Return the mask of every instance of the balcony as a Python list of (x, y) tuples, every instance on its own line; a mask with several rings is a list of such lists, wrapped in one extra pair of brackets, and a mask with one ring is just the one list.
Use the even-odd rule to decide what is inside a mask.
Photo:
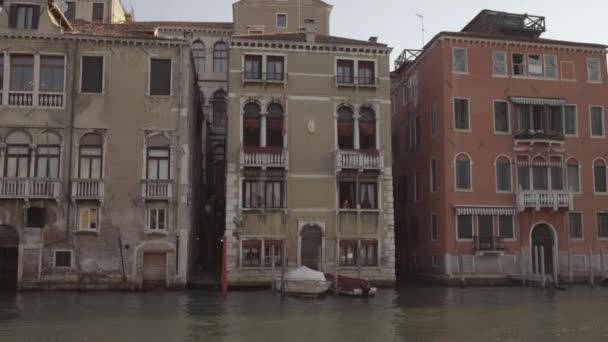
[(517, 196), (518, 209), (520, 212), (530, 208), (532, 208), (538, 211), (548, 208), (556, 211), (563, 208), (573, 210), (573, 206), (574, 198), (573, 194), (565, 191), (520, 191)]
[(491, 236), (474, 236), (475, 246), (475, 250), (478, 252), (500, 252), (504, 251), (505, 247), (504, 246), (504, 242), (503, 238), (499, 237)]
[(105, 194), (105, 185), (103, 179), (80, 179), (78, 180), (74, 180), (72, 184), (72, 200), (96, 200), (103, 201)]
[(247, 72), (242, 72), (242, 84), (249, 83), (257, 83), (284, 84), (287, 80), (288, 73), (266, 72), (249, 72), (245, 71)]
[(63, 93), (40, 93), (38, 97), (38, 103), (39, 107), (52, 108), (63, 108), (64, 106), (64, 97)]
[(23, 91), (9, 91), (8, 102), (9, 106), (18, 107), (34, 107), (34, 96), (33, 92)]
[(336, 172), (340, 172), (344, 170), (357, 170), (361, 172), (366, 171), (378, 171), (382, 172), (384, 168), (384, 152), (375, 150), (371, 151), (353, 150), (340, 150), (336, 152), (335, 159), (335, 164)]
[(378, 87), (379, 83), (379, 77), (363, 77), (341, 76), (336, 76), (336, 85), (339, 87), (351, 87), (356, 88), (354, 87), (365, 88), (374, 88)]
[(240, 164), (241, 168), (248, 167), (267, 169), (268, 168), (281, 168), (288, 169), (289, 163), (289, 156), (288, 151), (282, 148), (262, 147), (246, 147), (241, 151), (240, 158)]
[(169, 200), (173, 198), (173, 182), (170, 180), (142, 180), (141, 187), (141, 195), (144, 200)]
[(22, 199), (26, 200), (33, 199), (53, 199), (58, 200), (61, 195), (61, 182), (58, 180), (27, 178), (2, 178), (0, 181), (0, 199)]
[(565, 140), (563, 133), (556, 131), (532, 130), (526, 131), (519, 131), (514, 133), (513, 137), (516, 144), (521, 144), (532, 145), (536, 144), (555, 145), (563, 145)]

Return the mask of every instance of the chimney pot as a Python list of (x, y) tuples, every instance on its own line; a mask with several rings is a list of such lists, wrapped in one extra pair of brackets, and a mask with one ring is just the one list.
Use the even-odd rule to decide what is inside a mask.
[(367, 40), (372, 43), (377, 43), (378, 41), (378, 37), (374, 36), (372, 36)]

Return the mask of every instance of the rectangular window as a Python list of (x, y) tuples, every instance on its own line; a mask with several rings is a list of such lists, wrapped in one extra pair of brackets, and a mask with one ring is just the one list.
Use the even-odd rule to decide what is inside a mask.
[(557, 79), (558, 77), (558, 69), (557, 56), (553, 55), (545, 55), (543, 56), (544, 62), (544, 74), (545, 78), (553, 79)]
[(147, 180), (170, 180), (170, 149), (167, 147), (148, 147), (147, 150)]
[(376, 84), (375, 75), (375, 63), (371, 61), (358, 61), (358, 84), (365, 85), (372, 85)]
[(243, 208), (255, 208), (278, 209), (284, 207), (284, 182), (280, 181), (267, 181), (245, 180), (243, 183)]
[(40, 58), (40, 91), (45, 92), (64, 92), (64, 80), (65, 60), (64, 56), (46, 56), (42, 55)]
[(497, 188), (497, 192), (512, 192), (512, 182), (511, 169), (511, 165), (507, 160), (497, 162), (496, 166)]
[(471, 184), (471, 164), (469, 160), (456, 160), (456, 187), (458, 191), (470, 191), (472, 187)]
[(262, 206), (263, 200), (259, 191), (258, 181), (254, 181), (245, 180), (243, 183), (243, 208), (259, 208)]
[(431, 192), (433, 193), (437, 192), (437, 164), (436, 159), (431, 159), (430, 164), (430, 174)]
[(526, 74), (526, 64), (525, 55), (520, 53), (515, 53), (513, 54), (512, 55), (512, 72), (514, 76), (525, 76)]
[(578, 135), (578, 130), (577, 111), (577, 107), (573, 105), (565, 105), (564, 108), (564, 133), (567, 135), (574, 136)]
[(525, 166), (519, 166), (518, 169), (518, 174), (519, 186), (520, 186), (522, 190), (529, 190), (531, 189), (530, 168), (531, 167)]
[(495, 132), (506, 133), (510, 133), (509, 116), (508, 107), (508, 103), (504, 101), (494, 101), (494, 128)]
[(171, 95), (171, 86), (172, 64), (171, 59), (158, 59), (154, 58), (150, 60), (150, 95)]
[(284, 81), (284, 57), (280, 56), (267, 56), (267, 80), (274, 81)]
[(339, 201), (341, 209), (357, 209), (356, 196), (356, 182), (339, 182)]
[(438, 231), (438, 227), (437, 214), (432, 214), (431, 217), (431, 240), (433, 241), (437, 241), (438, 239), (439, 232)]
[(513, 239), (515, 238), (514, 229), (514, 217), (512, 216), (498, 216), (499, 230), (499, 237), (505, 239)]
[(163, 208), (149, 208), (147, 218), (147, 229), (150, 231), (165, 231), (167, 227), (167, 209)]
[(540, 55), (536, 55), (532, 54), (528, 56), (528, 75), (532, 77), (542, 77), (543, 75), (543, 65), (542, 60)]
[(458, 215), (457, 218), (457, 229), (458, 239), (464, 240), (469, 239), (469, 240), (473, 238), (473, 219), (472, 215)]
[(553, 190), (557, 190), (561, 191), (564, 190), (564, 181), (563, 168), (561, 167), (552, 167), (550, 168), (551, 176), (551, 189)]
[(76, 19), (76, 2), (74, 1), (68, 1), (66, 3), (67, 5), (67, 9), (64, 14), (65, 16), (68, 20), (69, 21), (73, 23)]
[(245, 55), (244, 75), (246, 80), (262, 80), (262, 66), (263, 56), (255, 55)]
[(598, 235), (599, 238), (606, 239), (608, 238), (608, 213), (598, 213), (597, 215)]
[(279, 181), (265, 181), (265, 208), (283, 208), (283, 182)]
[(15, 29), (38, 29), (39, 20), (40, 14), (40, 6), (36, 5), (29, 5), (13, 4), (10, 9), (9, 18), (9, 27)]
[(337, 84), (354, 84), (354, 61), (350, 60), (337, 60)]
[(600, 82), (602, 81), (601, 76), (601, 63), (600, 59), (596, 58), (588, 58), (587, 61), (587, 67), (588, 81), (591, 82)]
[(604, 165), (598, 165), (594, 166), (594, 176), (595, 192), (598, 193), (604, 193), (608, 192), (607, 181), (606, 166)]
[(26, 227), (31, 228), (44, 228), (45, 224), (46, 224), (47, 214), (46, 208), (42, 207), (30, 207), (26, 209)]
[(374, 240), (363, 240), (359, 243), (361, 243), (361, 266), (365, 266), (369, 267), (374, 266), (378, 266), (378, 241)]
[(469, 103), (469, 99), (458, 98), (454, 98), (454, 110), (455, 114), (454, 118), (455, 122), (455, 129), (460, 130), (470, 130), (470, 122)]
[(506, 52), (502, 51), (494, 51), (493, 54), (493, 75), (498, 76), (507, 76), (507, 56)]
[(357, 258), (358, 240), (340, 240), (340, 266), (357, 266)]
[(82, 231), (98, 231), (99, 224), (98, 217), (98, 207), (80, 207), (79, 210), (79, 229)]
[(415, 172), (414, 177), (414, 201), (417, 202), (420, 200), (420, 174), (419, 172)]
[(92, 12), (92, 21), (95, 23), (103, 23), (104, 19), (104, 14), (105, 10), (104, 9), (104, 3), (93, 3)]
[(59, 178), (59, 170), (60, 150), (60, 146), (50, 145), (37, 145), (36, 162), (36, 178), (55, 179)]
[(282, 14), (280, 13), (276, 15), (276, 27), (279, 28), (287, 28), (287, 14)]
[(15, 54), (10, 56), (10, 90), (17, 91), (33, 91), (34, 85), (34, 55), (27, 55)]
[(30, 150), (28, 145), (8, 145), (6, 150), (5, 173), (5, 177), (12, 178), (25, 178), (29, 177)]
[(102, 173), (102, 148), (93, 146), (81, 146), (79, 150), (80, 150), (79, 165), (79, 179), (101, 179)]
[(436, 104), (434, 104), (432, 105), (431, 114), (431, 136), (436, 136), (438, 131), (438, 109)]
[(377, 191), (378, 186), (377, 183), (359, 183), (360, 195), (360, 205), (361, 209), (378, 209), (378, 204), (377, 200), (378, 196)]
[(260, 240), (242, 240), (242, 267), (261, 267), (261, 246), (262, 244)]
[(570, 192), (577, 193), (581, 192), (580, 181), (579, 168), (578, 164), (574, 164), (572, 165), (568, 165), (567, 167), (568, 189)]
[(549, 169), (544, 166), (532, 166), (533, 180), (533, 190), (549, 190)]
[(54, 267), (57, 268), (71, 268), (72, 266), (72, 251), (55, 251), (54, 256)]
[[(0, 53), (0, 93), (2, 92), (4, 83), (4, 61), (5, 57), (4, 53)], [(2, 101), (0, 97), (0, 105), (2, 105)]]
[(457, 73), (466, 73), (468, 72), (467, 49), (465, 48), (453, 48), (453, 71)]
[(104, 69), (104, 57), (100, 56), (83, 56), (82, 59), (81, 82), (81, 92), (86, 93), (102, 93), (103, 89)]
[(574, 213), (572, 212), (568, 214), (569, 230), (569, 237), (572, 239), (583, 239), (582, 217), (582, 213)]
[(282, 266), (282, 249), (283, 243), (279, 240), (264, 240), (264, 257), (265, 255), (264, 266), (267, 267), (272, 267), (273, 259), (275, 267)]
[(591, 135), (594, 137), (604, 137), (605, 133), (604, 112), (604, 107), (595, 106), (590, 107), (591, 123)]

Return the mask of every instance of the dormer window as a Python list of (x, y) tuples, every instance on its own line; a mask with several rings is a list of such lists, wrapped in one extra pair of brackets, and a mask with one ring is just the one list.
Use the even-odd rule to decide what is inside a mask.
[(38, 26), (40, 14), (40, 6), (36, 5), (15, 5), (17, 4), (11, 6), (9, 21), (9, 27), (16, 29), (38, 29)]

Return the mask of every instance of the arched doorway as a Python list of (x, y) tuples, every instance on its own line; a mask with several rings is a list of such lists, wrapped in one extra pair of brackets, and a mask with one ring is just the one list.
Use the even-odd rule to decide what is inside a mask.
[[(545, 275), (554, 275), (554, 261), (553, 248), (556, 244), (553, 230), (548, 224), (538, 224), (533, 229), (531, 234), (532, 244), (532, 260), (534, 273), (541, 274), (541, 263), (542, 259), (541, 254), (541, 246), (544, 259)], [(534, 249), (538, 249), (538, 256), (539, 260), (537, 261), (537, 254)]]
[(309, 224), (302, 229), (300, 233), (301, 241), (301, 265), (317, 270), (321, 270), (322, 244), (323, 233), (321, 228), (317, 225)]
[(18, 279), (18, 254), (19, 236), (17, 231), (13, 227), (5, 225), (0, 225), (0, 290), (16, 290)]

